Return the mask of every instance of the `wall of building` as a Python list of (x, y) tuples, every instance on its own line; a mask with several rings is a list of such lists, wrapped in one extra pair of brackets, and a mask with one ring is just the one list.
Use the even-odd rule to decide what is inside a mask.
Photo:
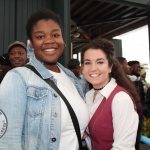
[(122, 40), (118, 39), (112, 39), (112, 41), (114, 45), (115, 49), (115, 53), (116, 57), (122, 57)]
[(27, 44), (26, 28), (25, 28), (27, 20), (32, 13), (38, 10), (43, 7), (50, 9), (51, 9), (60, 15), (64, 28), (64, 40), (67, 46), (60, 60), (64, 66), (68, 61), (70, 56), (69, 52), (70, 52), (70, 7), (70, 1), (68, 0), (19, 0), (0, 0), (0, 27), (0, 55), (7, 52), (7, 49), (8, 45), (17, 40), (21, 41)]
[(51, 1), (49, 0), (0, 0), (0, 17), (1, 21), (0, 26), (0, 54), (7, 52), (7, 49), (8, 45), (16, 40), (23, 41), (21, 42), (27, 43), (26, 29), (25, 28), (28, 17), (34, 12), (41, 8), (42, 7), (51, 8)]

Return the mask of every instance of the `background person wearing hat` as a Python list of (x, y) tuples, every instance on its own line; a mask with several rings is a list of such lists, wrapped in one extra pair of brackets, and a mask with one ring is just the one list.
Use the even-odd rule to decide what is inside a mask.
[(68, 69), (72, 71), (78, 79), (79, 82), (82, 88), (84, 95), (90, 90), (89, 84), (82, 74), (80, 72), (80, 63), (78, 59), (70, 59), (70, 61), (68, 63)]
[(10, 63), (11, 61), (12, 68), (24, 66), (25, 63), (27, 58), (27, 49), (26, 45), (22, 42), (18, 41), (15, 41), (15, 42), (9, 45), (8, 48), (8, 52)]
[[(18, 41), (15, 41), (15, 42), (9, 45), (8, 48), (8, 56), (7, 56), (10, 62), (11, 68), (21, 67), (24, 66), (25, 63), (27, 58), (27, 49), (26, 45), (22, 42)], [(8, 70), (7, 71), (0, 75), (0, 83), (1, 83), (6, 74)]]

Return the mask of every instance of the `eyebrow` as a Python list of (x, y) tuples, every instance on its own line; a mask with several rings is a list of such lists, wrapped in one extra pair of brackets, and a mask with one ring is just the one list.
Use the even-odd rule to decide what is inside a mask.
[[(43, 31), (35, 31), (34, 34), (41, 33), (45, 32)], [(53, 29), (52, 32), (58, 31), (62, 31), (59, 29)]]
[[(103, 58), (100, 58), (96, 59), (96, 61), (103, 60), (105, 59)], [(84, 59), (84, 61), (91, 61), (88, 59)]]

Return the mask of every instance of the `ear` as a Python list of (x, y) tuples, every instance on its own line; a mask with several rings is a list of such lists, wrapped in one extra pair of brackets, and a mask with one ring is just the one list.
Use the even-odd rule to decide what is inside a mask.
[(109, 69), (109, 73), (111, 73), (113, 65), (114, 64), (112, 64)]

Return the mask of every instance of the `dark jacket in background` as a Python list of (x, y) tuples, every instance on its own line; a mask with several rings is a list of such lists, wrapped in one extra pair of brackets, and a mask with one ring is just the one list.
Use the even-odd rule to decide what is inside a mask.
[(1, 73), (0, 74), (0, 83), (1, 83), (7, 72), (3, 72)]

